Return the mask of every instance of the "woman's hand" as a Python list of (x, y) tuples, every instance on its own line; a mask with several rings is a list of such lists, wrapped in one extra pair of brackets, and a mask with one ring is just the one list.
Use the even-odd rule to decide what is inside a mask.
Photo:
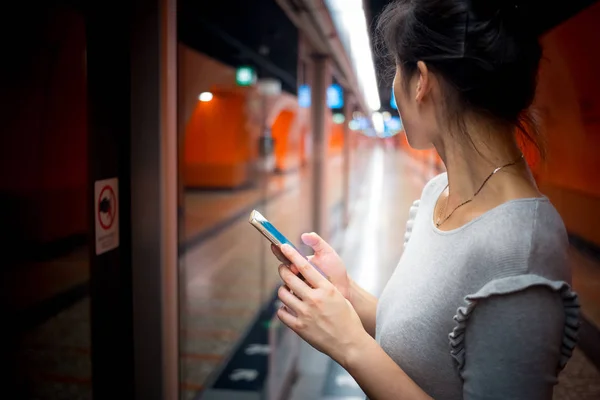
[[(333, 248), (328, 243), (315, 233), (304, 233), (301, 238), (304, 244), (311, 247), (314, 251), (314, 255), (309, 257), (310, 261), (320, 268), (330, 281), (342, 294), (346, 299), (350, 299), (350, 280), (343, 262), (341, 258)], [(281, 259), (276, 246), (272, 245), (272, 250), (281, 262), (286, 262)], [(293, 264), (290, 268), (296, 274), (299, 272)]]
[[(350, 303), (331, 282), (326, 279), (297, 252), (290, 245), (282, 245), (281, 250), (285, 256), (306, 280), (306, 283), (293, 273), (288, 266), (282, 265), (278, 268), (280, 275), (285, 284), (279, 290), (278, 295), (284, 306), (278, 312), (278, 316), (282, 322), (293, 330), (302, 338), (318, 350), (330, 356), (339, 363), (344, 364), (345, 358), (359, 349), (366, 339), (370, 338), (364, 329), (358, 315)], [(335, 260), (335, 256), (330, 257)]]

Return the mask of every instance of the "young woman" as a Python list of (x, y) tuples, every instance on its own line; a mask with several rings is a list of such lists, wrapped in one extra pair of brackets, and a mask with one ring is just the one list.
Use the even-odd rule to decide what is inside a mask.
[[(278, 293), (284, 307), (278, 311), (279, 318), (311, 345), (332, 357), (349, 371), (371, 399), (551, 399), (558, 375), (573, 351), (578, 324), (578, 301), (569, 286), (570, 276), (567, 261), (568, 242), (563, 222), (551, 203), (538, 190), (514, 137), (519, 133), (533, 137), (528, 110), (534, 97), (541, 49), (536, 36), (528, 31), (522, 4), (493, 0), (399, 0), (386, 8), (377, 26), (397, 65), (393, 89), (410, 145), (418, 150), (434, 146), (448, 170), (428, 183), (410, 211), (404, 254), (379, 300), (366, 292), (348, 277), (341, 259), (332, 248), (314, 233), (303, 235), (303, 241), (316, 251), (313, 260), (330, 278), (324, 278), (287, 245), (281, 249), (293, 264), (292, 268), (280, 266), (280, 274), (285, 284)], [(305, 276), (303, 282), (295, 273)]]

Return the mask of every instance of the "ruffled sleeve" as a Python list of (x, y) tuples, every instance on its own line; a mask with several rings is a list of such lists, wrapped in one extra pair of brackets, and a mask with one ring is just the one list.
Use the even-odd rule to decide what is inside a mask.
[(404, 239), (404, 246), (405, 248), (411, 236), (416, 216), (419, 208), (420, 200), (416, 200), (411, 206), (409, 210), (409, 215), (407, 223), (406, 228)]
[[(454, 318), (455, 324), (453, 331), (449, 334), (450, 352), (457, 364), (461, 376), (466, 363), (468, 363), (465, 342), (470, 339), (470, 335), (465, 335), (473, 315), (479, 303), (490, 300), (505, 298), (510, 298), (512, 294), (518, 294), (532, 288), (545, 288), (554, 293), (554, 297), (559, 298), (564, 311), (564, 318), (560, 315), (560, 321), (564, 321), (560, 350), (558, 358), (557, 372), (562, 370), (571, 356), (576, 343), (580, 319), (578, 297), (566, 282), (550, 280), (541, 276), (530, 274), (519, 275), (507, 277), (491, 281), (475, 293), (465, 297), (466, 305), (459, 308)], [(536, 299), (527, 298), (527, 302), (513, 304), (508, 311), (513, 317), (517, 317), (519, 313), (529, 312), (533, 318), (539, 317), (548, 311), (544, 309), (537, 310), (530, 308), (535, 307)], [(516, 330), (515, 336), (521, 339), (528, 334), (525, 331), (531, 323), (515, 327), (510, 327)], [(511, 319), (509, 314), (508, 321), (501, 321), (502, 326), (515, 325), (516, 318)], [(508, 333), (491, 331), (488, 339), (493, 341), (494, 335), (504, 335)], [(544, 340), (544, 337), (537, 337), (532, 340), (539, 341)], [(541, 327), (543, 333), (545, 327)]]

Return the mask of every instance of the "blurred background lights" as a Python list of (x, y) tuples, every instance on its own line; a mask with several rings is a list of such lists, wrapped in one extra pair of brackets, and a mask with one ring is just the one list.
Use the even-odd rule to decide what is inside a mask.
[(332, 118), (334, 123), (337, 124), (341, 124), (345, 122), (345, 117), (343, 114), (339, 113), (335, 113), (334, 115), (333, 113), (333, 118)]
[(378, 134), (383, 134), (383, 133), (385, 129), (384, 121), (382, 113), (378, 112), (373, 112), (372, 117), (373, 127), (377, 133)]
[(213, 94), (210, 92), (204, 92), (199, 95), (199, 100), (203, 102), (210, 102), (213, 98)]
[(256, 74), (255, 69), (249, 66), (239, 66), (236, 71), (236, 81), (237, 85), (242, 86), (249, 86), (253, 85), (256, 81)]
[(311, 90), (309, 85), (305, 84), (299, 87), (298, 92), (298, 102), (300, 107), (303, 108), (309, 108), (311, 105)]

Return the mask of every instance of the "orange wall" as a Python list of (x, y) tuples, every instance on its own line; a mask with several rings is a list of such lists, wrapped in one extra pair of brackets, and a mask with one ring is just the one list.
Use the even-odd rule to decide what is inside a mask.
[(333, 154), (337, 154), (341, 152), (343, 147), (344, 137), (344, 124), (340, 124), (332, 123), (331, 126), (331, 132), (329, 138), (329, 152)]
[[(181, 186), (202, 187), (233, 187), (243, 184), (249, 177), (246, 163), (256, 146), (251, 146), (250, 138), (256, 136), (258, 125), (247, 119), (247, 90), (235, 87), (235, 69), (179, 43), (178, 51), (178, 131), (180, 150), (180, 171), (183, 177)], [(214, 98), (209, 102), (200, 102), (198, 98), (199, 94), (206, 91), (213, 92)], [(184, 196), (180, 193), (180, 207)]]
[[(195, 109), (185, 129), (182, 167), (185, 185), (191, 187), (234, 187), (247, 182), (251, 177), (249, 173), (252, 162), (256, 159), (260, 124), (260, 119), (254, 120), (255, 114), (248, 108), (257, 94), (252, 89), (240, 88), (221, 88), (213, 87), (211, 91), (215, 97), (209, 102), (197, 101)], [(300, 127), (296, 125), (297, 113), (293, 111), (274, 107), (273, 110), (279, 113), (272, 123), (271, 132), (275, 142), (274, 155), (277, 169), (283, 171), (296, 167), (299, 163), (300, 153)]]
[(275, 148), (276, 166), (279, 171), (294, 171), (300, 167), (308, 153), (305, 148), (306, 142), (306, 136), (310, 122), (310, 112), (306, 109), (300, 108), (296, 97), (285, 92), (267, 103), (269, 109), (267, 123), (271, 123), (271, 129), (275, 142)]
[[(180, 43), (179, 47), (178, 126), (182, 158), (180, 168), (184, 177), (184, 185), (197, 187), (220, 186), (234, 186), (244, 180), (243, 171), (256, 156), (257, 141), (260, 134), (264, 109), (262, 101), (255, 90), (235, 87), (235, 70)], [(289, 94), (283, 94), (266, 102), (266, 114), (275, 143), (276, 168), (283, 171), (293, 169), (300, 165), (310, 151), (306, 147), (309, 130), (310, 114), (298, 108), (297, 99)], [(343, 127), (332, 123), (330, 111), (327, 116), (329, 153), (340, 153), (343, 146)], [(215, 96), (211, 102), (203, 103), (198, 101), (198, 94), (210, 90)]]
[(287, 157), (292, 157), (298, 153), (299, 149), (291, 147), (290, 132), (293, 121), (296, 117), (295, 113), (284, 109), (278, 116), (273, 125), (271, 130), (274, 141), (274, 150), (276, 166), (279, 170), (285, 170), (287, 165), (286, 160)]
[(244, 128), (243, 109), (246, 97), (241, 93), (229, 93), (221, 91), (215, 91), (213, 100), (209, 102), (198, 102), (186, 129), (186, 137), (184, 159), (185, 163), (225, 164), (244, 161), (246, 149), (244, 145), (247, 141)]
[(35, 43), (21, 58), (12, 58), (4, 62), (1, 73), (8, 83), (0, 93), (3, 100), (2, 120), (5, 129), (0, 138), (0, 189), (2, 201), (17, 202), (0, 210), (0, 219), (14, 225), (3, 229), (28, 241), (47, 242), (87, 231), (86, 199), (87, 165), (87, 135), (85, 61), (85, 30), (83, 17), (73, 12), (63, 11), (50, 14), (45, 25), (40, 27)]
[(569, 231), (580, 235), (590, 241), (600, 244), (600, 225), (591, 221), (600, 221), (600, 78), (600, 52), (595, 51), (600, 40), (600, 2), (596, 4), (551, 31), (542, 38), (545, 56), (541, 67), (536, 105), (542, 115), (542, 129), (547, 142), (548, 155), (546, 163), (536, 168), (541, 189), (549, 196), (563, 217)]
[(215, 86), (235, 85), (235, 69), (217, 61), (180, 43), (178, 46), (178, 128), (179, 132), (184, 132), (186, 126), (197, 106), (199, 93), (209, 91)]
[[(235, 85), (235, 69), (191, 49), (180, 43), (179, 47), (178, 116), (178, 125), (180, 152), (180, 169), (183, 175), (183, 185), (191, 187), (233, 187), (243, 184), (252, 178), (249, 173), (252, 161), (256, 159), (258, 142), (265, 117), (270, 125), (275, 142), (276, 166), (281, 170), (292, 169), (300, 163), (300, 134), (303, 130), (304, 114), (298, 113), (297, 99), (286, 92), (274, 98), (269, 98), (265, 103), (254, 88), (240, 88)], [(198, 95), (205, 91), (213, 92), (214, 98), (209, 102), (199, 102)], [(180, 201), (184, 197), (180, 192)]]
[(183, 184), (188, 187), (235, 187), (246, 183), (250, 178), (249, 161), (255, 157), (257, 142), (249, 129), (245, 109), (247, 102), (248, 91), (244, 89), (222, 89), (214, 88), (210, 91), (215, 95), (210, 102), (196, 102), (196, 107), (185, 129), (183, 144), (183, 158), (181, 168), (183, 175)]

